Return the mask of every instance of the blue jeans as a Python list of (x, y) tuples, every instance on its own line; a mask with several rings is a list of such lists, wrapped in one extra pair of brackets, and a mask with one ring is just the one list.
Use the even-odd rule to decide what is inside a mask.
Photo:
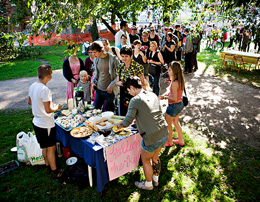
[(150, 74), (152, 75), (154, 79), (154, 83), (153, 92), (158, 96), (160, 92), (160, 72), (156, 74)]
[(110, 94), (106, 91), (102, 91), (98, 89), (96, 90), (95, 99), (95, 109), (101, 109), (103, 104), (104, 104), (105, 99), (106, 101), (106, 110), (108, 111), (110, 111), (114, 112), (114, 100), (115, 96), (113, 92)]

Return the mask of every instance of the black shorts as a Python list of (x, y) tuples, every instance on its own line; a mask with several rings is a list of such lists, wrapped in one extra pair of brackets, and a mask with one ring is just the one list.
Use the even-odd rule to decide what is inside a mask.
[(176, 57), (177, 61), (181, 61), (182, 55), (182, 51), (176, 51)]
[(40, 145), (41, 149), (51, 147), (55, 145), (56, 145), (56, 127), (51, 128), (50, 133), (50, 135), (48, 135), (48, 130), (46, 128), (42, 128), (38, 127), (33, 124), (34, 129), (37, 140)]

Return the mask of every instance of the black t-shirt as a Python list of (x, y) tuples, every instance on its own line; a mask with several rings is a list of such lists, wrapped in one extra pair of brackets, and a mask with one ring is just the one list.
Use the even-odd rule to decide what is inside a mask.
[(149, 52), (150, 45), (150, 41), (148, 40), (147, 42), (141, 41), (141, 49), (142, 51), (146, 51), (148, 49)]
[[(163, 56), (165, 63), (169, 63), (174, 60), (175, 60), (175, 51), (171, 52), (166, 48), (165, 49), (164, 53), (163, 51)], [(175, 45), (175, 43), (172, 39), (172, 41), (166, 41), (165, 45), (170, 48), (171, 45)]]
[[(170, 49), (171, 45), (176, 45), (175, 41), (171, 40), (172, 41), (166, 41), (166, 43), (165, 43), (167, 47), (169, 47)], [(165, 49), (165, 52), (168, 53), (173, 53), (171, 52), (167, 49)], [(173, 52), (174, 52), (174, 51), (173, 50)]]
[(131, 33), (129, 34), (130, 42), (132, 45), (134, 41), (135, 40), (140, 39), (140, 38), (137, 34), (133, 35)]
[(141, 50), (147, 57), (150, 51), (149, 49), (150, 47), (150, 41), (148, 40), (147, 42), (141, 41)]

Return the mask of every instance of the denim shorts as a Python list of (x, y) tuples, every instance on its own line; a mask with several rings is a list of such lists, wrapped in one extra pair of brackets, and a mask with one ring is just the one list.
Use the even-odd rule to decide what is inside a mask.
[(183, 109), (184, 108), (183, 101), (182, 101), (178, 103), (174, 103), (169, 105), (168, 106), (166, 110), (166, 113), (172, 117), (176, 117)]
[(144, 145), (144, 141), (142, 139), (141, 145), (141, 149), (142, 149), (147, 152), (151, 153), (154, 152), (161, 147), (163, 147), (166, 142), (167, 142), (168, 138), (168, 133), (164, 135), (159, 141), (154, 144), (147, 146)]

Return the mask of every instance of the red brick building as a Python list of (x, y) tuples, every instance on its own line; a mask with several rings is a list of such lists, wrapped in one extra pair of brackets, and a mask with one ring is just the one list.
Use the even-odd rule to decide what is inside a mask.
[[(26, 0), (22, 0), (17, 3), (17, 5), (15, 4), (11, 4), (9, 0), (1, 0), (0, 4), (1, 8), (0, 17), (2, 17), (1, 21), (0, 22), (0, 31), (7, 33), (13, 32), (16, 31), (18, 32), (23, 31), (26, 29), (27, 24), (29, 24), (30, 20), (30, 13), (27, 4)], [(21, 23), (16, 23), (19, 22)]]

